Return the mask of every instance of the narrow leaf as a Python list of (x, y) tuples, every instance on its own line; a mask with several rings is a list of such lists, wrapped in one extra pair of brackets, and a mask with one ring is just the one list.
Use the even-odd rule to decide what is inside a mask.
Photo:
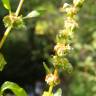
[(8, 89), (12, 91), (16, 96), (28, 96), (26, 92), (25, 92), (23, 88), (22, 88), (18, 85), (17, 84), (12, 82), (6, 81), (1, 87), (1, 93), (3, 96), (4, 91)]
[(0, 52), (0, 70), (1, 72), (6, 64), (6, 62), (2, 54)]
[(29, 13), (28, 14), (28, 15), (23, 18), (31, 18), (39, 16), (40, 14), (38, 11), (34, 10)]
[(2, 0), (2, 2), (5, 8), (9, 10), (10, 12), (11, 9), (9, 0)]
[(48, 67), (45, 63), (44, 61), (43, 64), (43, 65), (47, 73), (51, 73), (50, 69)]

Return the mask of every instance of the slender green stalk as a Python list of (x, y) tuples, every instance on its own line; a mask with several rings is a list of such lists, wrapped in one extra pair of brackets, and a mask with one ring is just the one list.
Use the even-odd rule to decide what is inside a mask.
[(49, 96), (51, 95), (53, 89), (53, 85), (54, 84), (50, 85), (49, 90)]
[(11, 14), (11, 10), (9, 10), (9, 14)]
[(0, 42), (0, 49), (1, 49), (8, 35), (12, 28), (12, 26), (11, 26), (7, 28), (1, 41)]
[(24, 0), (20, 0), (20, 2), (18, 6), (15, 14), (17, 15), (15, 16), (18, 16), (20, 12), (21, 8), (23, 4)]

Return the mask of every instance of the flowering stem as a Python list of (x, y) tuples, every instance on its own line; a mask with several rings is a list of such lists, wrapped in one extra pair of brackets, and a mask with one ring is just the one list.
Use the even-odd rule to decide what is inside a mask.
[(20, 0), (20, 2), (18, 6), (15, 14), (17, 15), (15, 16), (18, 16), (20, 11), (23, 4), (24, 0)]
[[(64, 15), (64, 26), (63, 30), (60, 31), (58, 35), (57, 33), (56, 40), (56, 46), (55, 44), (54, 49), (55, 53), (51, 59), (52, 60), (51, 63), (53, 64), (54, 68), (54, 76), (53, 73), (51, 73), (46, 76), (47, 78), (44, 80), (49, 84), (50, 88), (49, 86), (49, 92), (48, 90), (49, 94), (47, 95), (51, 96), (53, 88), (54, 87), (61, 82), (58, 80), (60, 80), (58, 72), (59, 72), (59, 68), (60, 70), (63, 69), (61, 70), (66, 71), (70, 73), (69, 71), (72, 71), (72, 66), (67, 58), (66, 58), (67, 56), (70, 52), (72, 48), (71, 46), (73, 42), (72, 41), (74, 34), (75, 27), (76, 29), (78, 26), (77, 20), (77, 16), (78, 12), (83, 4), (84, 0), (73, 0), (73, 4), (72, 5), (65, 3), (63, 7), (64, 12), (66, 13), (66, 18)], [(51, 82), (53, 82), (53, 85), (50, 85)]]

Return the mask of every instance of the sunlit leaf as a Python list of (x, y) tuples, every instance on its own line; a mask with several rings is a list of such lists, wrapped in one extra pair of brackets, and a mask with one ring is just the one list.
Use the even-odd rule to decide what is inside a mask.
[(38, 11), (34, 10), (29, 13), (28, 14), (28, 15), (23, 18), (31, 18), (39, 16), (40, 14)]
[(2, 71), (6, 63), (6, 62), (3, 55), (0, 53), (0, 71)]
[(2, 0), (2, 2), (5, 8), (9, 10), (10, 12), (11, 9), (9, 0)]
[(1, 87), (1, 94), (3, 94), (6, 89), (7, 91), (7, 89), (12, 91), (16, 96), (28, 96), (26, 92), (25, 92), (23, 88), (22, 88), (18, 85), (17, 84), (12, 82), (6, 81)]

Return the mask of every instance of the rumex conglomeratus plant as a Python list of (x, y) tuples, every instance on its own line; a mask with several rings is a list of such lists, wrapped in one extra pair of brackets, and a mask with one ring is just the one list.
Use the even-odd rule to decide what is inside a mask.
[[(73, 4), (72, 5), (65, 3), (62, 9), (64, 13), (64, 28), (57, 34), (56, 39), (56, 45), (54, 46), (54, 50), (55, 54), (53, 55), (51, 59), (51, 63), (53, 64), (54, 68), (54, 70), (52, 71), (44, 64), (45, 69), (47, 70), (47, 74), (45, 80), (49, 86), (49, 90), (44, 92), (42, 96), (61, 96), (62, 94), (61, 88), (60, 90), (59, 88), (55, 94), (53, 92), (53, 88), (60, 83), (59, 70), (63, 70), (69, 72), (73, 71), (72, 70), (72, 67), (70, 63), (67, 58), (67, 57), (73, 48), (72, 47), (72, 40), (74, 36), (74, 29), (78, 27), (77, 18), (78, 17), (77, 15), (84, 2), (84, 0), (73, 0)], [(23, 4), (24, 0), (20, 0), (20, 2), (17, 8), (16, 12), (12, 12), (12, 11), (9, 0), (2, 0), (4, 6), (9, 12), (10, 13), (6, 16), (5, 16), (3, 20), (6, 28), (7, 28), (5, 32), (4, 31), (4, 35), (0, 42), (0, 49), (1, 49), (6, 39), (12, 28), (20, 28), (24, 27), (24, 20), (28, 18), (35, 17), (39, 15), (41, 15), (35, 10), (34, 10), (28, 14), (28, 15), (24, 17), (21, 15), (19, 15), (21, 8)], [(12, 82), (7, 81), (1, 86), (0, 91), (0, 96), (3, 96), (4, 92), (6, 89), (10, 89), (16, 96), (27, 96), (26, 92), (16, 84)], [(3, 55), (0, 52), (0, 70), (1, 72), (6, 62), (4, 59)]]
[(67, 57), (73, 48), (72, 47), (72, 39), (74, 39), (74, 33), (76, 28), (78, 28), (78, 25), (77, 20), (78, 16), (77, 15), (84, 2), (84, 0), (73, 0), (73, 4), (69, 5), (71, 4), (65, 3), (63, 6), (63, 8), (61, 8), (64, 13), (64, 28), (61, 30), (60, 31), (57, 35), (56, 38), (56, 45), (54, 47), (55, 55), (53, 55), (51, 59), (51, 63), (52, 63), (54, 67), (54, 71), (51, 72), (49, 68), (48, 68), (46, 64), (44, 64), (46, 71), (47, 69), (47, 74), (45, 80), (49, 86), (49, 90), (44, 92), (43, 95), (44, 96), (62, 96), (62, 92), (61, 89), (58, 89), (56, 93), (54, 94), (52, 91), (54, 87), (60, 83), (59, 70), (63, 70), (68, 72), (72, 72), (72, 66), (68, 60)]

